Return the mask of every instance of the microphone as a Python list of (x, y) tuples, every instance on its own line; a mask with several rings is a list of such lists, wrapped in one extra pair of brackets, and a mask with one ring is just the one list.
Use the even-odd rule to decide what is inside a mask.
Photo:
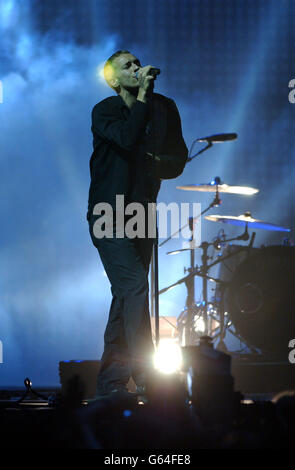
[[(153, 75), (154, 77), (154, 78), (161, 73), (161, 70), (158, 68), (151, 68), (149, 72), (149, 75)], [(138, 80), (138, 70), (135, 74), (135, 75)]]
[(201, 138), (196, 140), (198, 142), (199, 142), (220, 143), (237, 139), (237, 134), (235, 133), (227, 133), (223, 134), (218, 134), (206, 137)]

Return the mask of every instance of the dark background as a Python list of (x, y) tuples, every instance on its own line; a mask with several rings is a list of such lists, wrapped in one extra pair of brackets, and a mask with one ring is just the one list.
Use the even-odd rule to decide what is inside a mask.
[[(92, 136), (90, 130), (90, 113), (94, 104), (113, 93), (101, 79), (98, 72), (106, 59), (117, 49), (126, 48), (139, 57), (143, 65), (150, 64), (160, 67), (162, 72), (154, 90), (174, 98), (181, 114), (184, 138), (189, 148), (196, 138), (216, 133), (233, 132), (238, 133), (238, 140), (216, 145), (189, 164), (179, 179), (163, 182), (158, 202), (200, 202), (203, 210), (212, 200), (212, 195), (177, 190), (175, 186), (196, 183), (206, 183), (218, 175), (225, 183), (256, 187), (261, 191), (253, 197), (224, 195), (221, 207), (211, 210), (210, 214), (238, 215), (250, 209), (253, 217), (294, 229), (294, 105), (288, 101), (289, 81), (294, 77), (295, 2), (290, 0), (77, 0), (0, 0), (0, 76), (3, 86), (3, 101), (0, 105), (1, 236), (0, 253), (0, 337), (3, 347), (0, 386), (22, 386), (24, 377), (29, 376), (34, 385), (58, 385), (58, 362), (62, 360), (99, 359), (103, 345), (103, 334), (111, 298), (109, 284), (95, 248), (91, 245), (86, 218), (89, 181), (89, 160), (92, 149)], [(160, 249), (160, 289), (183, 277), (183, 268), (189, 266), (189, 255), (185, 252), (176, 256), (167, 256), (166, 252), (182, 246), (182, 240), (172, 240)], [(179, 316), (185, 304), (186, 291), (184, 286), (179, 286), (160, 297), (160, 315)], [(281, 244), (286, 233), (257, 230), (254, 246)], [(202, 240), (211, 241), (223, 226), (202, 219)], [(243, 229), (225, 225), (227, 236), (237, 236)], [(201, 299), (200, 281), (196, 279), (196, 300)], [(229, 347), (235, 347), (232, 339), (228, 338)], [(196, 144), (194, 151), (201, 149), (203, 144)]]

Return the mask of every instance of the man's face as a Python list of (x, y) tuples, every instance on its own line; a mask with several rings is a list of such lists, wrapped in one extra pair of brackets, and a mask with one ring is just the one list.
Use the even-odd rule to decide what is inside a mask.
[(140, 69), (141, 65), (139, 60), (133, 55), (129, 53), (125, 53), (116, 58), (113, 62), (115, 75), (115, 79), (117, 82), (117, 84), (126, 89), (131, 89), (138, 88), (138, 81), (135, 75), (136, 72)]

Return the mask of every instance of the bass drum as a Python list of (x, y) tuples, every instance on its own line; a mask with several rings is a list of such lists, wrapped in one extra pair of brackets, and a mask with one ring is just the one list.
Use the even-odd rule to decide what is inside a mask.
[(290, 340), (295, 338), (295, 247), (289, 246), (270, 246), (255, 250), (237, 266), (225, 292), (224, 305), (237, 332), (247, 344), (260, 349), (262, 353), (269, 353), (273, 356), (288, 359), (289, 349), (288, 345)]

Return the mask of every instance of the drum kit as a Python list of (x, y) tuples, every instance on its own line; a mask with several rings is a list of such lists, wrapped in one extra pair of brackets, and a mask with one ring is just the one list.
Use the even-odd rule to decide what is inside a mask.
[[(207, 184), (193, 184), (176, 187), (180, 190), (213, 193), (214, 198), (211, 204), (196, 217), (189, 217), (188, 224), (191, 235), (189, 247), (167, 252), (166, 255), (176, 255), (185, 251), (190, 252), (190, 268), (183, 268), (186, 275), (172, 284), (158, 291), (158, 295), (162, 295), (169, 290), (181, 284), (185, 284), (187, 293), (185, 308), (177, 319), (178, 340), (181, 346), (196, 345), (201, 337), (207, 336), (216, 342), (216, 348), (228, 352), (225, 342), (226, 333), (230, 332), (249, 353), (273, 358), (288, 354), (288, 342), (295, 337), (295, 246), (291, 246), (289, 240), (285, 239), (284, 244), (257, 248), (253, 246), (256, 233), (249, 234), (249, 230), (258, 229), (269, 231), (290, 232), (290, 228), (254, 218), (249, 212), (239, 215), (203, 215), (211, 208), (220, 205), (219, 193), (235, 195), (255, 195), (259, 190), (251, 187), (235, 186), (224, 183), (217, 177)], [(197, 247), (194, 241), (194, 224), (202, 216), (209, 221), (220, 224), (226, 224), (243, 228), (244, 232), (233, 238), (227, 238), (222, 229), (211, 243), (204, 241)], [(201, 278), (201, 299), (196, 303), (195, 294), (195, 276)], [(213, 282), (215, 295), (211, 300), (208, 295), (208, 282)], [(196, 250), (200, 250), (201, 265), (195, 265)], [(220, 267), (217, 277), (209, 274), (215, 266)], [(245, 245), (232, 243), (236, 241), (249, 242)], [(216, 256), (209, 256), (209, 249), (213, 250)], [(168, 241), (170, 237), (160, 243), (159, 247)], [(209, 140), (207, 149), (213, 144)]]

